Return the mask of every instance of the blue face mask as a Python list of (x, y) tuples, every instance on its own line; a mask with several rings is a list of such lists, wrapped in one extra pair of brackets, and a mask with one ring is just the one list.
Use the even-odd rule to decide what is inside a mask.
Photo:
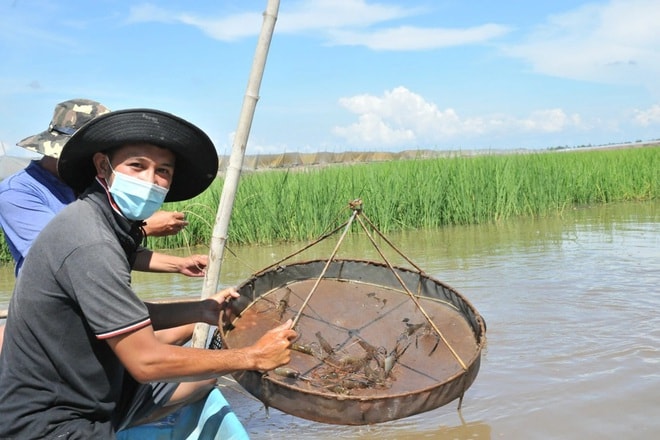
[(162, 205), (168, 192), (168, 189), (152, 183), (115, 171), (110, 167), (115, 177), (109, 189), (109, 191), (118, 207), (126, 218), (133, 220), (145, 220), (156, 212)]

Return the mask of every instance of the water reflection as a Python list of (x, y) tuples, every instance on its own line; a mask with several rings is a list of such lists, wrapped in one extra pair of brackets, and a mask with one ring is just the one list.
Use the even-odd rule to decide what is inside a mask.
[[(302, 439), (360, 438), (367, 439), (405, 439), (422, 438), (445, 439), (511, 439), (656, 438), (660, 433), (656, 412), (660, 406), (660, 271), (660, 203), (652, 201), (572, 210), (560, 216), (516, 221), (493, 225), (444, 228), (436, 231), (409, 232), (387, 236), (429, 275), (446, 282), (467, 297), (488, 322), (488, 344), (482, 355), (482, 365), (476, 381), (467, 392), (460, 413), (455, 402), (426, 413), (373, 426), (339, 426), (314, 423), (270, 409), (269, 418), (263, 407), (229, 378), (223, 379), (225, 394), (254, 439), (276, 439), (291, 436)], [(226, 252), (221, 275), (222, 285), (238, 285), (254, 272), (294, 252), (300, 245), (280, 245), (269, 247), (245, 247)], [(144, 298), (199, 296), (203, 280), (159, 274), (134, 274), (134, 285)], [(339, 255), (379, 261), (380, 258), (364, 235), (348, 237)], [(0, 269), (0, 308), (6, 305), (14, 281), (10, 266)], [(299, 258), (304, 259), (327, 258), (337, 241), (327, 241)], [(401, 258), (393, 256), (394, 263), (401, 264)]]

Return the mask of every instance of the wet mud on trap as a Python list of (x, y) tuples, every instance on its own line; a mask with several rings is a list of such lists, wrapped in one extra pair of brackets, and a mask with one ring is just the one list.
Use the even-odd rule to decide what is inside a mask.
[(266, 405), (299, 417), (326, 423), (356, 425), (384, 422), (434, 409), (462, 396), (475, 379), (479, 369), (481, 351), (485, 342), (485, 323), (472, 305), (455, 290), (443, 283), (418, 272), (363, 260), (317, 260), (279, 267), (256, 275), (239, 287), (239, 292), (251, 301), (239, 317), (225, 327), (223, 337), (226, 347), (239, 348), (252, 344), (267, 330), (293, 317), (299, 337), (293, 345), (291, 361), (288, 365), (265, 373), (250, 371), (235, 374), (235, 378), (243, 387)]

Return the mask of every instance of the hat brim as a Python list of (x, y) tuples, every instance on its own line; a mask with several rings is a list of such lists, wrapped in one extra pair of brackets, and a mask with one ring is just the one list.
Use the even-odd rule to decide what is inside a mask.
[(64, 145), (70, 138), (71, 136), (49, 131), (45, 131), (26, 138), (17, 143), (17, 145), (25, 149), (51, 157), (58, 158), (60, 155)]
[(78, 192), (83, 192), (93, 181), (97, 173), (92, 158), (95, 153), (130, 144), (145, 143), (152, 144), (172, 151), (176, 157), (174, 176), (165, 201), (177, 201), (190, 199), (204, 191), (216, 178), (218, 169), (218, 155), (210, 138), (198, 127), (172, 114), (152, 109), (129, 109), (107, 113), (96, 118), (84, 125), (66, 142), (58, 161), (58, 173), (61, 179)]

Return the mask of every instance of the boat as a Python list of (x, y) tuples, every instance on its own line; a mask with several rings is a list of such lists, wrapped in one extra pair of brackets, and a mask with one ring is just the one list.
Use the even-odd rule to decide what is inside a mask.
[(184, 407), (173, 414), (158, 421), (130, 428), (117, 433), (117, 440), (141, 440), (145, 439), (154, 440), (249, 440), (249, 435), (220, 390), (216, 387), (210, 392), (206, 398)]

